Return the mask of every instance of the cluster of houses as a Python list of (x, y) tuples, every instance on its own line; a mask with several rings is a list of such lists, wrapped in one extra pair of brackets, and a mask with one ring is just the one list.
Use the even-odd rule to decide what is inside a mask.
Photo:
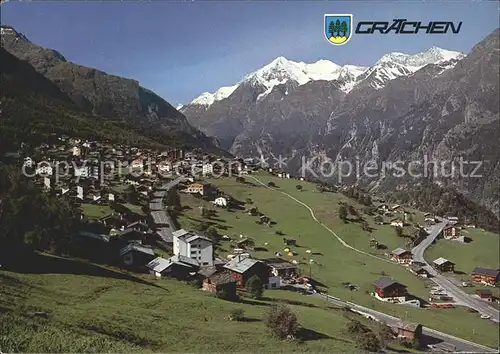
[[(417, 262), (413, 262), (413, 256), (411, 251), (401, 248), (397, 248), (391, 252), (391, 260), (400, 264), (407, 265), (409, 270), (414, 274), (420, 277), (427, 278), (432, 276), (427, 269)], [(477, 284), (489, 286), (496, 286), (500, 281), (500, 270), (480, 267), (476, 267), (471, 274), (471, 282)], [(431, 266), (439, 272), (443, 273), (455, 271), (455, 263), (443, 257), (439, 257), (432, 262)], [(387, 296), (387, 291), (384, 292), (384, 284), (387, 285), (388, 280), (385, 280), (376, 285), (378, 290), (376, 292), (380, 298), (385, 298), (389, 297), (392, 300), (396, 300), (402, 303), (402, 299), (394, 296)], [(487, 289), (477, 289), (476, 294), (482, 299), (490, 302), (493, 301), (493, 296), (491, 290)], [(390, 283), (392, 287), (396, 287), (399, 289), (393, 294), (405, 294), (405, 293), (399, 283), (391, 282)]]
[(297, 266), (284, 260), (277, 258), (262, 260), (253, 259), (249, 255), (239, 254), (227, 262), (214, 256), (214, 249), (212, 240), (204, 236), (181, 229), (173, 232), (173, 257), (166, 258), (156, 255), (153, 248), (140, 243), (131, 243), (121, 249), (119, 253), (124, 265), (134, 268), (139, 271), (147, 271), (157, 278), (169, 277), (181, 280), (200, 280), (204, 290), (216, 293), (223, 289), (229, 297), (236, 296), (237, 288), (244, 288), (248, 280), (256, 274), (265, 288), (280, 288), (283, 276), (297, 275)]
[[(160, 180), (173, 174), (189, 174), (195, 167), (201, 171), (204, 176), (215, 174), (220, 176), (229, 175), (242, 175), (250, 173), (256, 166), (248, 159), (217, 158), (199, 151), (185, 151), (181, 149), (171, 149), (166, 151), (100, 142), (84, 140), (65, 136), (58, 137), (50, 135), (48, 142), (32, 148), (23, 142), (18, 151), (8, 152), (1, 158), (7, 162), (21, 162), (23, 170), (26, 176), (33, 177), (48, 189), (57, 190), (57, 194), (77, 193), (76, 188), (80, 183), (83, 189), (89, 184), (98, 189), (103, 189), (110, 186), (114, 182), (120, 182), (133, 185), (142, 188), (142, 192), (147, 192), (148, 185), (147, 180)], [(91, 201), (94, 197), (91, 192), (87, 192)], [(104, 198), (109, 196), (99, 195)], [(203, 188), (198, 186), (193, 188)], [(84, 198), (86, 193), (84, 189)]]

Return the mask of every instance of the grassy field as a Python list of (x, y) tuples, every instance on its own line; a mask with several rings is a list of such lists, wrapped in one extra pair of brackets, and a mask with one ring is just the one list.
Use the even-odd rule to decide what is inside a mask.
[(86, 217), (87, 216), (90, 219), (98, 219), (108, 215), (111, 214), (112, 211), (110, 207), (105, 205), (92, 204), (82, 203), (81, 206), (82, 211)]
[[(427, 261), (431, 262), (439, 257), (443, 257), (456, 263), (455, 269), (465, 274), (454, 274), (453, 276), (461, 281), (469, 282), (472, 279), (470, 275), (476, 266), (496, 269), (500, 269), (500, 256), (498, 251), (500, 248), (499, 235), (479, 229), (468, 229), (466, 230), (461, 230), (462, 235), (471, 238), (472, 242), (465, 244), (449, 240), (441, 239), (435, 244), (428, 249), (425, 255)], [(465, 291), (473, 293), (479, 288), (486, 288), (475, 283), (473, 287), (464, 288)], [(492, 291), (494, 296), (500, 297), (500, 288), (488, 288)]]
[(426, 260), (432, 261), (439, 257), (443, 257), (456, 263), (456, 269), (464, 272), (469, 275), (476, 266), (496, 269), (500, 269), (500, 258), (499, 251), (500, 247), (499, 236), (500, 235), (478, 229), (469, 229), (465, 230), (461, 230), (461, 234), (472, 239), (472, 242), (465, 244), (449, 240), (441, 239), (427, 250), (426, 256)]
[(141, 215), (145, 215), (145, 214), (142, 209), (142, 207), (141, 205), (137, 205), (129, 203), (127, 203), (121, 204), (131, 211), (137, 214)]
[[(81, 208), (82, 212), (90, 219), (98, 219), (108, 215), (112, 214), (112, 209), (107, 205), (100, 205), (96, 204), (82, 203)], [(128, 203), (124, 203), (123, 206), (130, 210), (130, 211), (140, 215), (145, 215), (142, 209), (142, 205), (136, 205)]]
[[(265, 292), (263, 301), (246, 300), (236, 303), (220, 300), (207, 293), (178, 281), (165, 279), (152, 281), (147, 275), (141, 276), (128, 274), (86, 263), (53, 257), (39, 256), (34, 270), (0, 271), (0, 333), (0, 349), (4, 352), (212, 352), (323, 352), (346, 352), (354, 350), (356, 341), (346, 330), (347, 319), (342, 310), (328, 307), (325, 302), (294, 293), (277, 290)], [(302, 327), (317, 338), (298, 343), (276, 340), (269, 336), (264, 321), (270, 306), (279, 302), (288, 304), (296, 314)], [(246, 322), (226, 321), (231, 309), (239, 308), (245, 311)], [(35, 312), (47, 312), (47, 318), (35, 317)]]
[[(238, 183), (233, 179), (213, 179), (209, 181), (231, 196), (243, 202), (250, 198), (253, 203), (244, 206), (248, 208), (254, 206), (277, 223), (271, 227), (256, 224), (257, 217), (250, 216), (241, 211), (218, 209), (218, 215), (211, 221), (218, 227), (221, 234), (226, 234), (233, 238), (239, 238), (239, 234), (252, 237), (263, 250), (252, 253), (255, 258), (272, 257), (277, 250), (283, 253), (284, 247), (282, 237), (277, 235), (276, 231), (282, 231), (286, 237), (296, 238), (300, 247), (292, 248), (298, 255), (287, 258), (297, 260), (303, 273), (307, 275), (311, 272), (313, 278), (324, 284), (329, 294), (348, 300), (412, 321), (421, 323), (429, 327), (495, 347), (498, 343), (498, 328), (487, 321), (481, 320), (478, 315), (469, 313), (462, 309), (445, 310), (435, 309), (418, 309), (382, 303), (370, 297), (367, 293), (373, 291), (373, 282), (385, 274), (406, 285), (410, 293), (422, 299), (428, 299), (428, 289), (423, 280), (414, 276), (403, 267), (364, 255), (343, 247), (335, 237), (314, 221), (306, 208), (277, 191), (272, 191), (253, 182), (250, 177), (246, 177), (247, 182), (251, 182), (255, 185)], [(286, 180), (266, 175), (258, 175), (263, 182), (274, 181), (280, 191), (284, 191), (310, 205), (318, 219), (333, 230), (352, 246), (380, 255), (369, 247), (370, 234), (362, 230), (361, 225), (353, 222), (345, 224), (338, 217), (338, 202), (342, 200), (361, 208), (340, 194), (326, 193), (319, 193), (313, 184), (291, 180)], [(198, 206), (205, 203), (210, 204), (190, 196), (183, 196), (181, 203), (191, 206), (180, 219), (181, 225), (186, 228), (192, 228), (202, 220)], [(376, 230), (380, 237), (385, 237), (384, 242), (391, 246), (386, 252), (401, 245), (394, 231), (388, 225)], [(360, 291), (350, 291), (343, 286), (344, 281), (360, 286)], [(230, 251), (229, 242), (222, 242), (222, 248), (226, 253)], [(296, 189), (297, 184), (304, 186), (302, 192)], [(309, 265), (310, 258), (314, 260), (313, 264)], [(474, 335), (471, 326), (476, 330)], [(309, 249), (311, 254), (305, 252)]]

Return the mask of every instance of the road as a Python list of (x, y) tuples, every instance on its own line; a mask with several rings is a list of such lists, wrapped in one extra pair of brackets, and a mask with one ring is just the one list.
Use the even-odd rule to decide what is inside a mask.
[(457, 302), (474, 309), (482, 314), (491, 316), (491, 320), (498, 323), (500, 320), (499, 311), (481, 300), (470, 295), (464, 292), (461, 288), (457, 286), (430, 266), (424, 258), (424, 252), (436, 239), (448, 222), (447, 220), (440, 218), (440, 222), (429, 229), (430, 233), (420, 244), (412, 249), (413, 257), (414, 261), (421, 262), (425, 264), (424, 268), (434, 277), (430, 279), (440, 287)]
[(185, 177), (181, 176), (164, 184), (158, 189), (154, 191), (153, 197), (150, 201), (150, 213), (157, 228), (157, 233), (165, 242), (169, 243), (173, 243), (173, 236), (174, 226), (170, 217), (166, 211), (163, 203), (163, 199), (167, 191), (185, 180)]
[[(456, 337), (424, 327), (423, 332), (424, 335), (450, 344), (456, 347), (456, 351), (482, 353), (497, 353), (498, 351), (491, 348)], [(341, 307), (347, 306), (366, 317), (370, 317), (379, 321), (385, 322), (389, 326), (398, 324), (403, 320), (350, 302), (346, 302), (334, 297), (329, 296), (325, 294), (314, 293), (308, 296), (310, 296), (321, 299), (325, 299), (329, 302)]]
[[(425, 328), (424, 334), (440, 339), (455, 346), (457, 351), (472, 352), (498, 352), (498, 351), (469, 341), (427, 328)], [(465, 293), (459, 288), (443, 277), (438, 274), (435, 278), (431, 278), (444, 289), (450, 289), (449, 294), (454, 297), (459, 301), (470, 304), (480, 312), (484, 311), (484, 313), (489, 314), (491, 310), (496, 311), (496, 310)], [(353, 250), (361, 254), (379, 259), (383, 261), (393, 263), (385, 259), (369, 254), (346, 243), (342, 238), (316, 218), (314, 212), (310, 206), (299, 200), (286, 192), (280, 191), (269, 186), (255, 177), (251, 176), (256, 182), (269, 189), (280, 193), (286, 196), (308, 209), (313, 219), (334, 236), (345, 247)], [(440, 223), (430, 230), (430, 234), (420, 245), (416, 247), (416, 251), (421, 262), (427, 264), (426, 269), (432, 274), (436, 274), (436, 270), (428, 265), (423, 256), (425, 250), (437, 237), (447, 223), (447, 220), (438, 217)], [(328, 301), (334, 302), (341, 306), (347, 306), (369, 314), (378, 319), (388, 323), (394, 323), (401, 320), (392, 316), (348, 302), (344, 302), (339, 299), (328, 297)], [(325, 295), (315, 294), (311, 295), (325, 299)], [(492, 319), (498, 318), (498, 310), (495, 318), (492, 314)]]
[(427, 264), (424, 258), (424, 253), (427, 248), (432, 244), (442, 231), (447, 224), (448, 224), (447, 220), (441, 219), (439, 223), (434, 225), (427, 229), (429, 231), (429, 235), (418, 245), (412, 249), (413, 259), (415, 261), (422, 262)]

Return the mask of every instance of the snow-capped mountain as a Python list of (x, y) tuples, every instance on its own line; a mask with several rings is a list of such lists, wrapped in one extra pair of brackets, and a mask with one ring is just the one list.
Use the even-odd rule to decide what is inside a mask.
[(389, 81), (401, 76), (410, 75), (429, 64), (449, 63), (450, 69), (456, 61), (463, 58), (465, 54), (436, 47), (432, 47), (421, 53), (413, 54), (407, 54), (396, 52), (386, 54), (371, 67), (365, 67), (353, 65), (347, 65), (341, 66), (331, 61), (323, 59), (313, 63), (296, 62), (280, 56), (260, 69), (247, 75), (235, 85), (221, 88), (214, 93), (205, 92), (191, 102), (190, 105), (200, 105), (208, 108), (215, 102), (227, 98), (243, 83), (264, 87), (263, 91), (257, 96), (257, 100), (261, 100), (270, 93), (277, 86), (291, 81), (300, 86), (312, 81), (337, 81), (340, 90), (346, 93), (350, 92), (353, 88), (363, 82), (373, 88), (380, 89)]
[(401, 76), (407, 76), (412, 74), (430, 64), (438, 64), (449, 63), (448, 68), (453, 67), (456, 62), (466, 56), (462, 53), (443, 49), (436, 47), (432, 47), (424, 52), (413, 55), (396, 52), (390, 53), (385, 55), (380, 59), (371, 67), (358, 77), (357, 84), (363, 83), (373, 88), (378, 89), (384, 87), (387, 82)]
[(215, 101), (219, 101), (226, 98), (230, 96), (239, 85), (233, 85), (235, 86), (222, 87), (218, 89), (215, 93), (206, 92), (202, 94), (192, 101), (190, 104), (208, 106), (212, 105)]
[(358, 76), (366, 70), (366, 68), (349, 65), (344, 66), (340, 66), (328, 60), (320, 60), (314, 63), (295, 62), (282, 57), (278, 57), (269, 64), (258, 70), (246, 76), (242, 81), (243, 82), (261, 85), (267, 89), (257, 97), (258, 100), (263, 98), (271, 92), (275, 86), (286, 83), (290, 81), (294, 81), (300, 86), (312, 81), (320, 81), (318, 80), (330, 81), (342, 79), (346, 86)]

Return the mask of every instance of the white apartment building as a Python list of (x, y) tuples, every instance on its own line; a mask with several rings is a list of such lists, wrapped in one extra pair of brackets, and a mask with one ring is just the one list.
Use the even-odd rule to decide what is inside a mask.
[(183, 229), (173, 232), (173, 249), (174, 255), (178, 255), (190, 258), (197, 261), (202, 266), (213, 266), (213, 245), (211, 240), (201, 235), (196, 235), (185, 230)]

